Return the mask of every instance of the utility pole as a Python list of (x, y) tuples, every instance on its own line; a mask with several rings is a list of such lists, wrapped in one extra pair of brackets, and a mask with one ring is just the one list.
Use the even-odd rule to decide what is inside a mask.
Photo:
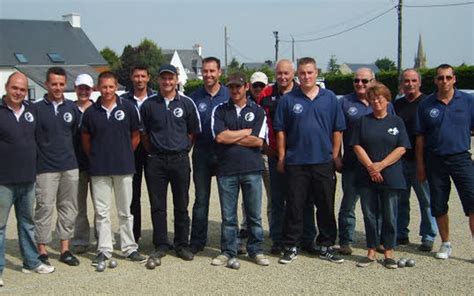
[(227, 71), (228, 60), (227, 55), (227, 44), (228, 40), (227, 33), (227, 27), (225, 26), (224, 30), (224, 34), (225, 56), (225, 67)]
[(273, 33), (275, 37), (275, 64), (277, 63), (278, 59), (278, 50), (279, 44), (278, 31), (274, 31)]
[(295, 54), (294, 49), (295, 41), (293, 36), (291, 36), (292, 42), (292, 61), (294, 65), (295, 62)]
[(398, 9), (397, 8), (398, 16), (398, 53), (397, 68), (397, 72), (398, 76), (400, 75), (402, 67), (402, 10), (403, 0), (399, 0)]

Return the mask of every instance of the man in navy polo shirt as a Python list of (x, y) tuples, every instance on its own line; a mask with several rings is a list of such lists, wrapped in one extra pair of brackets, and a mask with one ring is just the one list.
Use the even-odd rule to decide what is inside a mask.
[[(141, 236), (141, 187), (144, 168), (146, 164), (146, 152), (140, 142), (134, 153), (135, 159), (135, 173), (133, 179), (133, 196), (131, 206), (131, 213), (134, 217), (133, 222), (133, 231), (135, 240), (137, 244)], [(150, 80), (150, 74), (146, 65), (134, 65), (130, 72), (130, 79), (132, 82), (132, 89), (122, 95), (120, 97), (127, 100), (139, 109), (146, 100), (156, 92), (147, 86)]]
[(451, 186), (450, 176), (453, 180), (461, 200), (465, 215), (469, 217), (469, 226), (474, 240), (474, 168), (470, 153), (471, 141), (471, 132), (474, 128), (474, 98), (469, 95), (454, 88), (456, 78), (453, 67), (443, 63), (436, 70), (435, 83), (438, 90), (419, 103), (417, 113), (416, 130), (417, 134), (416, 143), (417, 178), (421, 181), (428, 179), (431, 196), (431, 211), (436, 220), (442, 242), (440, 248), (435, 257), (439, 259), (448, 259), (452, 252), (449, 231), (448, 204)]
[[(76, 156), (78, 161), (79, 171), (78, 194), (77, 198), (78, 212), (74, 229), (74, 236), (71, 241), (73, 247), (73, 251), (77, 254), (86, 253), (90, 243), (90, 227), (87, 212), (87, 199), (90, 185), (89, 164), (88, 158), (82, 147), (81, 134), (77, 132), (77, 137), (75, 143)], [(75, 90), (77, 97), (76, 103), (82, 118), (82, 115), (94, 102), (90, 99), (93, 89), (94, 84), (93, 79), (89, 74), (81, 74), (76, 77), (75, 84)]]
[(149, 189), (149, 194), (153, 227), (153, 243), (155, 247), (155, 253), (151, 256), (159, 258), (163, 257), (170, 248), (167, 232), (167, 195), (168, 185), (170, 183), (173, 195), (175, 235), (174, 240), (174, 246), (177, 256), (186, 261), (193, 260), (193, 254), (189, 248), (189, 227), (190, 221), (188, 213), (190, 176), (190, 165), (188, 153), (191, 148), (194, 135), (201, 132), (198, 110), (192, 99), (176, 91), (178, 80), (177, 69), (168, 63), (160, 67), (158, 80), (159, 92), (147, 100), (140, 109), (144, 128), (142, 135), (142, 141), (149, 154), (145, 171), (146, 182)]
[(17, 223), (19, 243), (23, 260), (23, 272), (52, 273), (56, 268), (44, 264), (37, 258), (39, 256), (34, 238), (34, 224), (32, 215), (34, 204), (34, 184), (36, 172), (36, 168), (33, 164), (36, 160), (35, 136), (36, 120), (35, 112), (30, 104), (24, 101), (28, 88), (27, 76), (17, 72), (10, 75), (5, 86), (6, 94), (0, 102), (0, 226), (0, 287), (4, 286), (3, 273), (5, 265), (5, 231), (10, 209), (14, 204)]
[(403, 156), (402, 160), (405, 179), (408, 186), (407, 190), (402, 190), (398, 200), (397, 231), (397, 243), (400, 245), (409, 244), (409, 240), (408, 236), (409, 232), (408, 227), (410, 220), (410, 188), (413, 187), (419, 203), (421, 218), (419, 233), (421, 237), (421, 244), (418, 249), (425, 252), (430, 252), (432, 249), (437, 230), (435, 219), (431, 214), (429, 185), (427, 181), (420, 182), (416, 179), (415, 142), (416, 135), (415, 132), (415, 123), (418, 104), (424, 99), (425, 95), (420, 91), (421, 81), (421, 77), (419, 73), (416, 69), (406, 69), (401, 73), (400, 82), (403, 90), (404, 96), (394, 102), (394, 107), (397, 114), (404, 121), (412, 149), (408, 149)]
[(61, 255), (59, 260), (71, 266), (79, 266), (79, 261), (69, 250), (69, 242), (74, 234), (74, 226), (77, 214), (77, 196), (79, 172), (77, 160), (75, 154), (74, 143), (80, 120), (80, 113), (73, 101), (65, 99), (63, 95), (67, 79), (65, 70), (60, 67), (52, 67), (47, 70), (45, 84), (48, 92), (43, 99), (34, 104), (37, 111), (37, 127), (36, 132), (37, 154), (36, 204), (35, 215), (35, 234), (41, 261), (49, 265), (49, 260), (46, 245), (52, 240), (51, 229), (53, 218), (53, 212), (56, 205), (57, 213), (56, 233), (60, 241), (60, 249)]
[(241, 189), (246, 213), (249, 236), (247, 243), (247, 250), (250, 258), (258, 265), (266, 266), (270, 263), (263, 253), (262, 243), (264, 238), (261, 217), (262, 189), (262, 179), (263, 161), (261, 155), (261, 148), (266, 138), (267, 127), (264, 110), (255, 103), (247, 99), (246, 92), (249, 87), (244, 74), (238, 71), (230, 76), (227, 85), (229, 87), (231, 100), (216, 107), (213, 112), (212, 119), (212, 131), (217, 144), (218, 170), (218, 185), (222, 219), (221, 230), (221, 254), (214, 258), (210, 264), (217, 266), (226, 264), (230, 259), (237, 257), (238, 241), (238, 234), (237, 211), (239, 190)]
[[(264, 144), (264, 150), (268, 158), (268, 162), (270, 178), (271, 209), (270, 230), (270, 235), (272, 242), (271, 253), (275, 255), (280, 255), (283, 249), (282, 236), (285, 209), (288, 192), (288, 182), (286, 174), (277, 171), (277, 165), (278, 159), (275, 134), (273, 127), (273, 122), (277, 106), (282, 96), (300, 87), (294, 80), (294, 75), (295, 71), (292, 62), (286, 59), (283, 59), (277, 62), (275, 69), (276, 83), (268, 86), (263, 89), (260, 96), (257, 101), (265, 110), (267, 118), (269, 144)], [(316, 230), (314, 218), (314, 206), (309, 207), (305, 207), (304, 213), (303, 230), (300, 249), (314, 255), (319, 253), (318, 248), (314, 246), (314, 239), (316, 235)]]
[(191, 251), (195, 254), (203, 250), (207, 242), (209, 204), (211, 189), (211, 182), (212, 176), (216, 174), (217, 164), (217, 157), (215, 153), (215, 143), (212, 137), (211, 126), (211, 118), (212, 110), (218, 105), (229, 100), (229, 93), (227, 87), (219, 83), (219, 79), (222, 73), (220, 65), (220, 60), (214, 57), (208, 57), (202, 60), (202, 72), (204, 85), (190, 95), (198, 109), (201, 123), (202, 132), (195, 137), (195, 143), (193, 149), (192, 159), (193, 163), (193, 178), (195, 189), (195, 199), (193, 207), (190, 246)]
[(286, 171), (289, 186), (283, 231), (283, 242), (286, 249), (279, 262), (283, 264), (290, 263), (296, 258), (303, 228), (303, 208), (308, 204), (308, 200), (315, 204), (317, 209), (316, 216), (318, 224), (319, 234), (316, 241), (321, 247), (320, 258), (337, 263), (342, 263), (343, 259), (337, 257), (332, 248), (337, 236), (337, 229), (334, 211), (335, 187), (336, 183), (334, 161), (339, 156), (342, 137), (341, 131), (345, 129), (344, 117), (341, 106), (333, 92), (323, 89), (316, 85), (317, 72), (316, 61), (312, 58), (308, 57), (299, 59), (297, 71), (300, 84), (300, 88), (283, 96), (277, 107), (275, 118), (273, 126), (277, 134), (278, 163), (276, 168), (281, 172)]
[(115, 74), (109, 71), (105, 71), (98, 76), (98, 87), (101, 94), (96, 103), (85, 111), (81, 125), (83, 147), (85, 152), (89, 156), (90, 170), (95, 212), (95, 224), (98, 236), (97, 255), (93, 261), (93, 265), (97, 264), (111, 258), (113, 249), (113, 236), (110, 218), (110, 210), (112, 203), (112, 191), (114, 192), (119, 224), (121, 251), (130, 261), (141, 262), (147, 259), (138, 252), (138, 246), (133, 237), (133, 216), (130, 212), (130, 206), (132, 198), (132, 177), (135, 171), (133, 151), (138, 146), (140, 125), (138, 111), (132, 104), (116, 95), (117, 85), (118, 80)]

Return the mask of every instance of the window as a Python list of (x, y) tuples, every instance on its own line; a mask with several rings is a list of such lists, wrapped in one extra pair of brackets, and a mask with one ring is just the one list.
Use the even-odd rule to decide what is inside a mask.
[(16, 53), (14, 54), (16, 58), (21, 64), (25, 64), (28, 63), (28, 59), (26, 57), (23, 53)]
[(28, 89), (28, 98), (29, 100), (34, 101), (36, 100), (36, 96), (35, 89), (36, 88), (32, 87)]
[(50, 59), (53, 63), (64, 63), (65, 61), (63, 57), (58, 53), (49, 53), (47, 54)]

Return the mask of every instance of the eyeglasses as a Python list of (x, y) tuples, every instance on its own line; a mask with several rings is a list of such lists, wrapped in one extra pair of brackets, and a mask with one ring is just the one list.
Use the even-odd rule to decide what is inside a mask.
[(453, 76), (448, 75), (446, 76), (438, 76), (435, 78), (439, 81), (443, 81), (445, 80), (447, 81), (451, 81), (453, 78)]
[(362, 79), (356, 78), (352, 80), (354, 81), (353, 82), (356, 84), (360, 82), (363, 82), (361, 83), (366, 84), (372, 81), (374, 79)]

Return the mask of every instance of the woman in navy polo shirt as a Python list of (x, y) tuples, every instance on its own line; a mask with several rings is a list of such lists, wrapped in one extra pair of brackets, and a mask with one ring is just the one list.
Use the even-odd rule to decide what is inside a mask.
[[(350, 143), (361, 164), (359, 178), (362, 211), (363, 211), (368, 252), (367, 257), (358, 262), (357, 266), (365, 267), (376, 261), (376, 247), (380, 242), (385, 247), (383, 266), (392, 269), (397, 268), (397, 264), (393, 257), (393, 249), (396, 243), (396, 218), (397, 200), (401, 189), (406, 189), (406, 183), (403, 177), (402, 165), (400, 159), (405, 152), (407, 148), (411, 148), (407, 133), (402, 119), (387, 112), (387, 107), (391, 99), (391, 94), (387, 87), (380, 83), (375, 83), (368, 91), (368, 100), (373, 110), (371, 114), (361, 117), (355, 126)], [(381, 234), (379, 235), (378, 230), (378, 215), (382, 220)]]

